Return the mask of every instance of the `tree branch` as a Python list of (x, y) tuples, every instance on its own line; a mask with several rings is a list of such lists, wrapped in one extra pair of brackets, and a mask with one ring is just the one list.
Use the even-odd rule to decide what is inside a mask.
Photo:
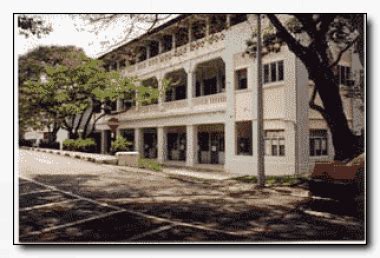
[(285, 41), (290, 49), (298, 56), (302, 59), (305, 59), (307, 55), (307, 51), (308, 49), (300, 44), (289, 32), (282, 24), (277, 17), (273, 14), (267, 14), (268, 19), (269, 19), (278, 32), (280, 37)]
[(333, 63), (330, 64), (329, 68), (331, 68), (337, 65), (339, 62), (342, 56), (349, 48), (353, 46), (353, 45), (359, 38), (359, 36), (357, 36), (354, 40), (347, 44), (346, 47), (343, 48), (339, 53), (336, 59)]
[(314, 110), (318, 111), (324, 118), (325, 120), (327, 117), (327, 113), (323, 107), (316, 104), (315, 105), (315, 100), (317, 92), (317, 89), (315, 85), (314, 84), (313, 92), (311, 98), (309, 102), (309, 107)]

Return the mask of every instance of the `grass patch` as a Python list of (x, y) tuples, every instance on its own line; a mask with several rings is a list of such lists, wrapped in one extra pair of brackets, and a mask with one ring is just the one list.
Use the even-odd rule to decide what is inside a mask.
[(160, 164), (155, 160), (150, 159), (146, 159), (140, 158), (138, 161), (138, 167), (147, 169), (155, 171), (162, 171), (162, 165)]
[[(267, 176), (266, 179), (266, 185), (273, 186), (279, 186), (283, 185), (284, 186), (290, 186), (298, 184), (304, 181), (305, 177), (285, 176)], [(235, 180), (246, 183), (251, 183), (256, 184), (258, 181), (256, 176), (240, 176), (242, 177), (237, 177), (233, 179)]]

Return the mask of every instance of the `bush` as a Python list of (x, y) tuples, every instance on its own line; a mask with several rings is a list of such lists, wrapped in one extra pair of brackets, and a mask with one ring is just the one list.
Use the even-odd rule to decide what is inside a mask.
[(132, 143), (128, 141), (122, 136), (118, 135), (114, 141), (112, 141), (111, 146), (111, 153), (114, 154), (117, 152), (122, 151), (128, 151), (130, 146), (132, 145)]
[(67, 139), (63, 141), (63, 150), (67, 150), (71, 151), (75, 150), (75, 140), (71, 139)]
[(40, 140), (40, 141), (38, 145), (38, 147), (42, 148), (55, 149), (60, 149), (60, 143), (58, 142), (52, 142), (48, 140), (44, 139)]
[(85, 138), (87, 139), (66, 139), (63, 143), (63, 149), (66, 150), (72, 151), (85, 152), (92, 153), (96, 152), (96, 143), (94, 139), (90, 138)]
[(35, 140), (28, 139), (30, 140), (24, 139), (19, 139), (19, 146), (22, 147), (20, 146), (29, 147), (33, 147), (33, 146), (35, 142)]
[(144, 168), (155, 171), (162, 171), (162, 166), (157, 161), (149, 159), (144, 159), (140, 158), (138, 161), (138, 165), (140, 168)]

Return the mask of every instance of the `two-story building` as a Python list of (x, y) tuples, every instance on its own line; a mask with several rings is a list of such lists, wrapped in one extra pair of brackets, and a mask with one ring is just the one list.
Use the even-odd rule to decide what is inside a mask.
[[(257, 106), (256, 63), (254, 57), (246, 53), (247, 41), (256, 27), (256, 16), (243, 14), (183, 14), (147, 33), (99, 57), (112, 69), (117, 69), (125, 76), (137, 77), (143, 85), (161, 88), (163, 79), (170, 79), (173, 85), (156, 102), (148, 104), (132, 102), (120, 99), (115, 106), (119, 114), (106, 116), (97, 123), (96, 129), (99, 135), (102, 153), (108, 153), (113, 135), (107, 123), (111, 116), (119, 120), (118, 132), (134, 143), (132, 149), (138, 151), (143, 157), (154, 159), (166, 165), (214, 169), (235, 173), (256, 175), (257, 145)], [(283, 44), (275, 51), (271, 51), (263, 56), (263, 94), (265, 150), (265, 169), (267, 175), (291, 175), (309, 172), (316, 159), (333, 159), (334, 153), (330, 132), (322, 117), (308, 106), (313, 84), (309, 81), (306, 69), (299, 59)], [(356, 108), (355, 100), (343, 97), (345, 111), (350, 124), (356, 132), (363, 128), (363, 116)], [(342, 57), (341, 66), (342, 83), (351, 70), (360, 69), (360, 64), (354, 54), (350, 51)], [(264, 19), (263, 26), (269, 21)]]

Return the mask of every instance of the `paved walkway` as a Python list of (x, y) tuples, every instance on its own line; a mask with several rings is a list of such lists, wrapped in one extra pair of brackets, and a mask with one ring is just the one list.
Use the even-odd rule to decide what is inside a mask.
[[(173, 177), (190, 177), (208, 180), (224, 180), (234, 178), (242, 175), (236, 174), (228, 173), (220, 171), (212, 171), (214, 172), (206, 171), (202, 171), (201, 167), (196, 170), (186, 167), (182, 168), (178, 167), (170, 167), (170, 164), (168, 167), (164, 166), (161, 172), (169, 175)], [(70, 157), (84, 160), (101, 164), (117, 165), (117, 157), (110, 155), (100, 154), (86, 153), (69, 151), (34, 148), (35, 151), (37, 151)], [(139, 168), (124, 166), (120, 166), (119, 168), (126, 171), (133, 172), (133, 171), (150, 172), (150, 170)], [(159, 173), (158, 171), (153, 173)]]

